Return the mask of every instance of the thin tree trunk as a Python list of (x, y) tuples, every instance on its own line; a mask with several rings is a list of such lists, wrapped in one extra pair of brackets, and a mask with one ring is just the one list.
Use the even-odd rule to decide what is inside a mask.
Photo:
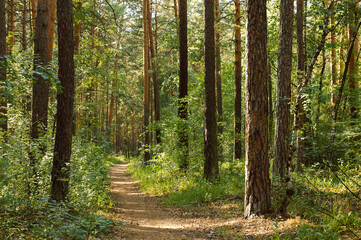
[[(317, 106), (316, 115), (315, 126), (316, 136), (318, 136), (318, 128), (319, 124), (320, 110), (321, 100), (323, 84), (325, 68), (326, 68), (326, 61), (325, 50), (323, 50), (323, 63), (320, 75), (319, 88), (319, 90), (317, 98)], [(331, 56), (331, 61), (333, 61), (332, 57)]]
[(35, 29), (35, 24), (37, 13), (37, 8), (38, 0), (30, 0), (31, 16), (31, 23), (32, 29)]
[(51, 183), (52, 181), (51, 195), (51, 199), (58, 201), (65, 201), (68, 193), (69, 185), (70, 170), (68, 166), (71, 157), (72, 135), (73, 113), (74, 96), (75, 92), (74, 77), (74, 59), (73, 24), (73, 19), (72, 0), (62, 0), (57, 3), (58, 32), (59, 54), (58, 60), (59, 64), (58, 76), (62, 90), (57, 97), (58, 101), (57, 108), (57, 118), (53, 165)]
[(5, 93), (6, 89), (5, 85), (6, 81), (7, 64), (6, 63), (7, 46), (6, 41), (6, 18), (5, 1), (0, 1), (0, 127), (1, 131), (6, 132), (7, 130), (7, 102)]
[[(9, 7), (8, 24), (8, 45), (7, 43), (8, 51), (8, 55), (12, 55), (13, 49), (13, 47), (15, 43), (15, 5), (14, 0), (9, 0), (8, 2)], [(1, 0), (4, 1), (6, 0)]]
[(204, 151), (205, 157), (204, 170), (204, 174), (205, 178), (209, 181), (215, 181), (218, 177), (219, 171), (218, 167), (217, 144), (217, 131), (216, 108), (215, 78), (215, 45), (214, 22), (214, 0), (204, 0), (205, 10), (205, 35), (204, 42), (205, 46), (204, 50), (205, 58), (205, 112)]
[(271, 63), (272, 62), (268, 61), (267, 66), (267, 78), (268, 102), (268, 120), (269, 142), (269, 148), (270, 150), (273, 149), (272, 142), (274, 141), (273, 114), (273, 97), (272, 76)]
[[(296, 15), (297, 35), (297, 69), (298, 73), (297, 80), (298, 78), (297, 85), (300, 86), (303, 84), (305, 75), (305, 51), (304, 46), (305, 48), (304, 28), (303, 5), (303, 0), (297, 0), (297, 11)], [(304, 115), (305, 113), (303, 107), (301, 96), (301, 91), (297, 91), (296, 100), (296, 106), (294, 120), (294, 129), (296, 137), (297, 161), (297, 170), (300, 171), (302, 170), (302, 165), (300, 164), (304, 162), (303, 152), (304, 144), (302, 130), (304, 123)]]
[(33, 93), (32, 116), (31, 132), (30, 135), (33, 140), (37, 139), (41, 136), (46, 132), (48, 116), (49, 88), (49, 83), (48, 79), (43, 77), (46, 74), (41, 74), (48, 65), (50, 60), (48, 52), (47, 43), (48, 12), (49, 8), (48, 1), (46, 0), (39, 0), (37, 7), (38, 7), (35, 29), (34, 50), (34, 74)]
[[(331, 101), (332, 107), (335, 103), (336, 97), (335, 92), (337, 84), (338, 75), (337, 74), (337, 68), (336, 49), (336, 36), (335, 31), (332, 31), (331, 34), (331, 77)], [(331, 27), (335, 24), (333, 15), (331, 15), (330, 20)], [(343, 44), (343, 42), (340, 43)]]
[[(221, 32), (220, 25), (220, 11), (219, 0), (214, 0), (215, 2), (215, 27), (216, 25), (215, 32), (215, 64), (216, 80), (216, 84), (217, 98), (216, 96), (217, 104), (217, 113), (218, 117), (217, 122), (218, 122), (217, 126), (218, 132), (221, 136), (223, 133), (223, 115), (222, 94), (222, 87), (221, 66), (221, 55), (220, 30)], [(221, 145), (219, 149), (220, 153), (220, 157), (221, 156), (222, 149)]]
[(187, 0), (180, 0), (179, 3), (179, 41), (179, 58), (180, 64), (179, 69), (179, 96), (178, 115), (180, 119), (178, 129), (180, 153), (180, 168), (185, 171), (188, 167), (188, 157), (189, 153), (188, 144), (188, 127), (187, 123), (188, 113), (188, 102), (187, 98), (188, 94), (188, 49), (187, 26)]
[(285, 0), (281, 0), (280, 15), (279, 47), (278, 58), (278, 72), (277, 89), (276, 112), (275, 137), (274, 147), (275, 153), (273, 164), (273, 176), (279, 177), (283, 179), (287, 176), (286, 172), (289, 164), (290, 150), (290, 113), (291, 91), (292, 54), (293, 26), (293, 13), (294, 5), (293, 1)]
[(57, 0), (48, 0), (50, 1), (49, 8), (49, 13), (48, 36), (48, 50), (49, 58), (51, 61), (53, 53), (54, 38), (55, 28), (56, 10), (56, 4)]
[(256, 1), (250, 0), (246, 0), (245, 4), (246, 8), (246, 79), (245, 91), (246, 107), (245, 151), (246, 155), (245, 174), (245, 180), (246, 184), (245, 189), (245, 209), (244, 213), (245, 217), (250, 217), (255, 214), (264, 214), (269, 211), (271, 203), (271, 188), (269, 174), (268, 143), (267, 88), (267, 60), (267, 28), (266, 5), (266, 0)]
[(22, 36), (21, 40), (22, 44), (22, 49), (24, 52), (27, 48), (27, 27), (26, 29), (27, 13), (28, 9), (27, 8), (27, 0), (23, 0), (23, 4), (22, 21)]
[(149, 124), (149, 89), (150, 85), (149, 80), (149, 73), (148, 69), (149, 61), (149, 39), (148, 16), (148, 9), (147, 11), (148, 5), (147, 0), (143, 0), (143, 29), (144, 33), (143, 34), (144, 62), (143, 69), (144, 67), (144, 75), (143, 98), (143, 108), (144, 114), (143, 112), (144, 142), (144, 163), (147, 164), (150, 159), (149, 144), (150, 144), (149, 133), (149, 128), (148, 130)]
[(242, 49), (241, 48), (241, 23), (240, 19), (241, 17), (240, 0), (235, 0), (235, 26), (236, 24), (235, 31), (235, 107), (234, 130), (234, 159), (241, 159), (242, 155), (242, 141), (241, 137), (242, 131), (242, 93), (243, 95), (242, 88), (242, 68), (241, 57), (242, 59), (241, 53)]
[[(341, 83), (338, 92), (335, 104), (333, 108), (332, 115), (332, 125), (333, 123), (331, 134), (331, 140), (334, 142), (336, 134), (336, 124), (338, 116), (338, 109), (340, 105), (342, 97), (344, 87), (346, 82), (348, 70), (349, 68), (349, 64), (351, 60), (352, 51), (353, 51), (358, 32), (361, 25), (361, 22), (359, 22), (355, 32), (354, 30), (353, 35), (351, 39), (349, 48), (347, 54), (347, 58), (345, 63), (345, 67), (343, 73)], [(331, 149), (329, 149), (329, 154), (331, 154)]]
[(158, 125), (158, 124), (160, 120), (160, 114), (159, 93), (158, 83), (157, 68), (157, 57), (155, 54), (155, 47), (153, 41), (153, 37), (152, 22), (151, 17), (150, 4), (148, 0), (148, 26), (150, 45), (149, 44), (150, 52), (150, 59), (151, 59), (150, 63), (152, 71), (153, 89), (153, 93), (154, 101), (152, 101), (154, 106), (154, 117), (156, 122), (155, 127), (156, 138), (156, 142), (158, 145), (161, 141), (160, 134), (160, 129)]

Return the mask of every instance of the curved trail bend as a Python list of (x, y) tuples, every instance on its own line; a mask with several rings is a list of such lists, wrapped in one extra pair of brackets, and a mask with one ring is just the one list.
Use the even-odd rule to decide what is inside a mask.
[(270, 235), (274, 234), (272, 220), (258, 217), (249, 220), (245, 220), (242, 213), (236, 203), (206, 206), (193, 207), (188, 209), (167, 208), (161, 205), (159, 201), (156, 197), (152, 197), (140, 192), (139, 187), (126, 172), (128, 164), (126, 161), (122, 163), (111, 166), (111, 190), (115, 205), (112, 212), (113, 218), (124, 223), (115, 231), (115, 239), (128, 240), (141, 240), (145, 239), (164, 240), (193, 240), (216, 239), (233, 239), (237, 236), (243, 239), (269, 239)]

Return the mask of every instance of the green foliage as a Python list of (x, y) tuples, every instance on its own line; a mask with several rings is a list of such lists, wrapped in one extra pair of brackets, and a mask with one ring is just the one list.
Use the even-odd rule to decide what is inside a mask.
[(153, 159), (150, 164), (144, 167), (142, 161), (137, 158), (132, 158), (130, 162), (129, 169), (135, 179), (139, 181), (142, 191), (157, 195), (162, 195), (165, 203), (171, 206), (184, 207), (190, 205), (196, 205), (203, 202), (210, 202), (240, 195), (244, 190), (244, 185), (243, 164), (240, 162), (225, 163), (221, 165), (220, 170), (222, 173), (217, 183), (210, 183), (205, 180), (198, 168), (191, 168), (185, 174), (178, 166), (172, 158), (164, 153), (156, 159)]

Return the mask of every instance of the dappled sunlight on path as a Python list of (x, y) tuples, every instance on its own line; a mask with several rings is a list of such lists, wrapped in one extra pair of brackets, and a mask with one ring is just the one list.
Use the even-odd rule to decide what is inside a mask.
[[(130, 175), (126, 173), (127, 163), (123, 162), (112, 166), (111, 170), (112, 184), (112, 196), (115, 202), (115, 205), (112, 212), (113, 218), (124, 223), (116, 230), (115, 239), (133, 240), (134, 239), (175, 240), (190, 239), (194, 240), (213, 239), (237, 239), (236, 235), (242, 239), (269, 239), (270, 235), (275, 234), (272, 219), (256, 218), (247, 220), (243, 218), (243, 213), (229, 205), (227, 210), (224, 205), (218, 207), (214, 205), (201, 207), (194, 207), (190, 209), (167, 208), (161, 205), (157, 197), (148, 196), (139, 191), (139, 186), (132, 179)], [(233, 233), (230, 235), (226, 233)]]

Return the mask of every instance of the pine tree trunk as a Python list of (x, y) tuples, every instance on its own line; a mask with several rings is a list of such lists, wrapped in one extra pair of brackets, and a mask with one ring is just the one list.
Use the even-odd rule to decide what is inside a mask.
[(54, 38), (55, 28), (56, 10), (56, 4), (57, 0), (50, 0), (49, 3), (49, 12), (48, 35), (48, 50), (49, 58), (51, 61), (53, 53)]
[(144, 56), (143, 54), (144, 62), (144, 66), (143, 64), (144, 71), (144, 75), (143, 98), (143, 108), (144, 114), (143, 112), (144, 142), (144, 163), (147, 164), (150, 159), (149, 144), (150, 146), (149, 132), (149, 128), (148, 130), (149, 124), (149, 89), (150, 85), (149, 80), (149, 70), (148, 72), (149, 64), (149, 36), (148, 29), (149, 31), (148, 24), (148, 9), (147, 11), (148, 5), (147, 0), (143, 0), (143, 40)]
[[(221, 66), (221, 55), (220, 30), (221, 32), (220, 25), (220, 11), (219, 0), (214, 0), (215, 2), (215, 27), (216, 25), (215, 32), (215, 61), (216, 83), (216, 88), (217, 98), (216, 96), (217, 104), (217, 111), (218, 118), (217, 120), (218, 124), (217, 126), (218, 132), (221, 136), (223, 133), (223, 115), (222, 94), (222, 87)], [(219, 150), (221, 151), (222, 148), (220, 146)]]
[[(304, 38), (304, 28), (303, 5), (303, 0), (297, 0), (297, 11), (296, 15), (297, 35), (297, 63), (298, 79), (297, 83), (299, 87), (303, 84), (305, 76), (305, 52), (304, 45), (305, 47)], [(304, 123), (304, 117), (305, 112), (304, 112), (302, 100), (301, 96), (302, 92), (298, 90), (296, 98), (296, 105), (294, 121), (294, 130), (296, 135), (297, 155), (297, 170), (300, 171), (302, 170), (302, 163), (304, 163), (304, 159), (303, 155), (304, 147), (303, 135), (302, 131)], [(297, 88), (300, 89), (300, 87)]]
[(245, 217), (250, 217), (255, 214), (264, 214), (269, 211), (271, 203), (271, 193), (269, 173), (268, 144), (267, 87), (267, 55), (267, 49), (266, 45), (267, 33), (266, 0), (254, 1), (250, 0), (246, 0), (245, 4), (246, 8), (246, 84), (245, 88), (246, 110), (245, 148), (246, 158), (246, 164), (245, 169), (246, 173), (245, 200)]
[(5, 59), (7, 51), (6, 36), (6, 18), (5, 1), (0, 1), (0, 127), (1, 131), (6, 132), (7, 130), (7, 102), (5, 94), (4, 94), (6, 89), (5, 85), (6, 81), (6, 74), (7, 70), (6, 63), (6, 59)]
[(187, 26), (187, 0), (180, 0), (179, 3), (179, 60), (180, 64), (179, 68), (179, 96), (178, 115), (180, 119), (178, 125), (179, 145), (181, 153), (180, 156), (180, 168), (184, 170), (188, 169), (188, 157), (189, 153), (188, 146), (188, 127), (187, 123), (188, 113), (188, 102), (187, 98), (188, 94), (188, 49)]
[(44, 72), (50, 61), (48, 51), (47, 45), (48, 19), (48, 14), (49, 6), (47, 0), (39, 0), (37, 7), (38, 8), (37, 13), (35, 28), (34, 49), (34, 81), (33, 85), (32, 118), (31, 131), (30, 135), (32, 139), (37, 139), (45, 133), (47, 127), (48, 113), (49, 91), (49, 82), (47, 78), (43, 78), (45, 74), (39, 74)]
[[(335, 103), (336, 97), (335, 92), (337, 84), (338, 75), (337, 74), (337, 68), (336, 49), (336, 35), (334, 31), (332, 31), (331, 34), (331, 77), (331, 101), (332, 107)], [(331, 15), (330, 20), (331, 27), (333, 27), (335, 23), (334, 21), (334, 17), (335, 16)], [(343, 43), (342, 41), (341, 44)]]
[(234, 130), (234, 159), (241, 159), (242, 155), (242, 141), (241, 136), (242, 132), (242, 93), (243, 95), (242, 88), (242, 70), (241, 57), (242, 59), (241, 53), (242, 49), (241, 48), (241, 23), (240, 19), (241, 17), (240, 0), (235, 0), (235, 26), (236, 24), (235, 31), (235, 107)]
[(285, 0), (281, 0), (280, 15), (279, 47), (278, 58), (278, 72), (277, 89), (276, 112), (275, 137), (274, 147), (275, 153), (273, 164), (273, 175), (281, 178), (285, 178), (290, 156), (290, 113), (291, 91), (292, 54), (293, 28), (293, 11), (294, 5), (293, 1)]
[(28, 12), (27, 5), (27, 0), (23, 0), (23, 4), (22, 21), (22, 35), (21, 39), (22, 45), (22, 49), (24, 52), (27, 48), (27, 26), (26, 28), (27, 20), (27, 10)]
[(73, 109), (75, 89), (74, 80), (74, 59), (73, 24), (73, 19), (72, 0), (62, 0), (57, 2), (58, 33), (59, 55), (58, 59), (59, 65), (58, 75), (62, 91), (57, 96), (58, 102), (57, 107), (56, 130), (52, 174), (51, 183), (52, 181), (51, 195), (51, 199), (58, 201), (65, 201), (68, 193), (70, 172), (68, 165), (71, 156), (72, 138)]
[[(13, 47), (15, 43), (15, 9), (14, 0), (9, 0), (8, 3), (9, 7), (8, 24), (8, 35), (9, 37), (7, 46), (8, 48), (8, 55), (12, 55)], [(2, 0), (4, 1), (6, 0)]]
[(204, 174), (205, 178), (209, 181), (215, 181), (218, 177), (219, 171), (218, 167), (217, 144), (217, 131), (216, 108), (215, 78), (215, 43), (214, 20), (214, 0), (204, 0), (205, 10), (205, 36), (204, 40), (205, 46), (204, 50), (205, 52), (205, 116), (204, 143), (205, 143), (204, 150), (205, 157), (204, 170)]

